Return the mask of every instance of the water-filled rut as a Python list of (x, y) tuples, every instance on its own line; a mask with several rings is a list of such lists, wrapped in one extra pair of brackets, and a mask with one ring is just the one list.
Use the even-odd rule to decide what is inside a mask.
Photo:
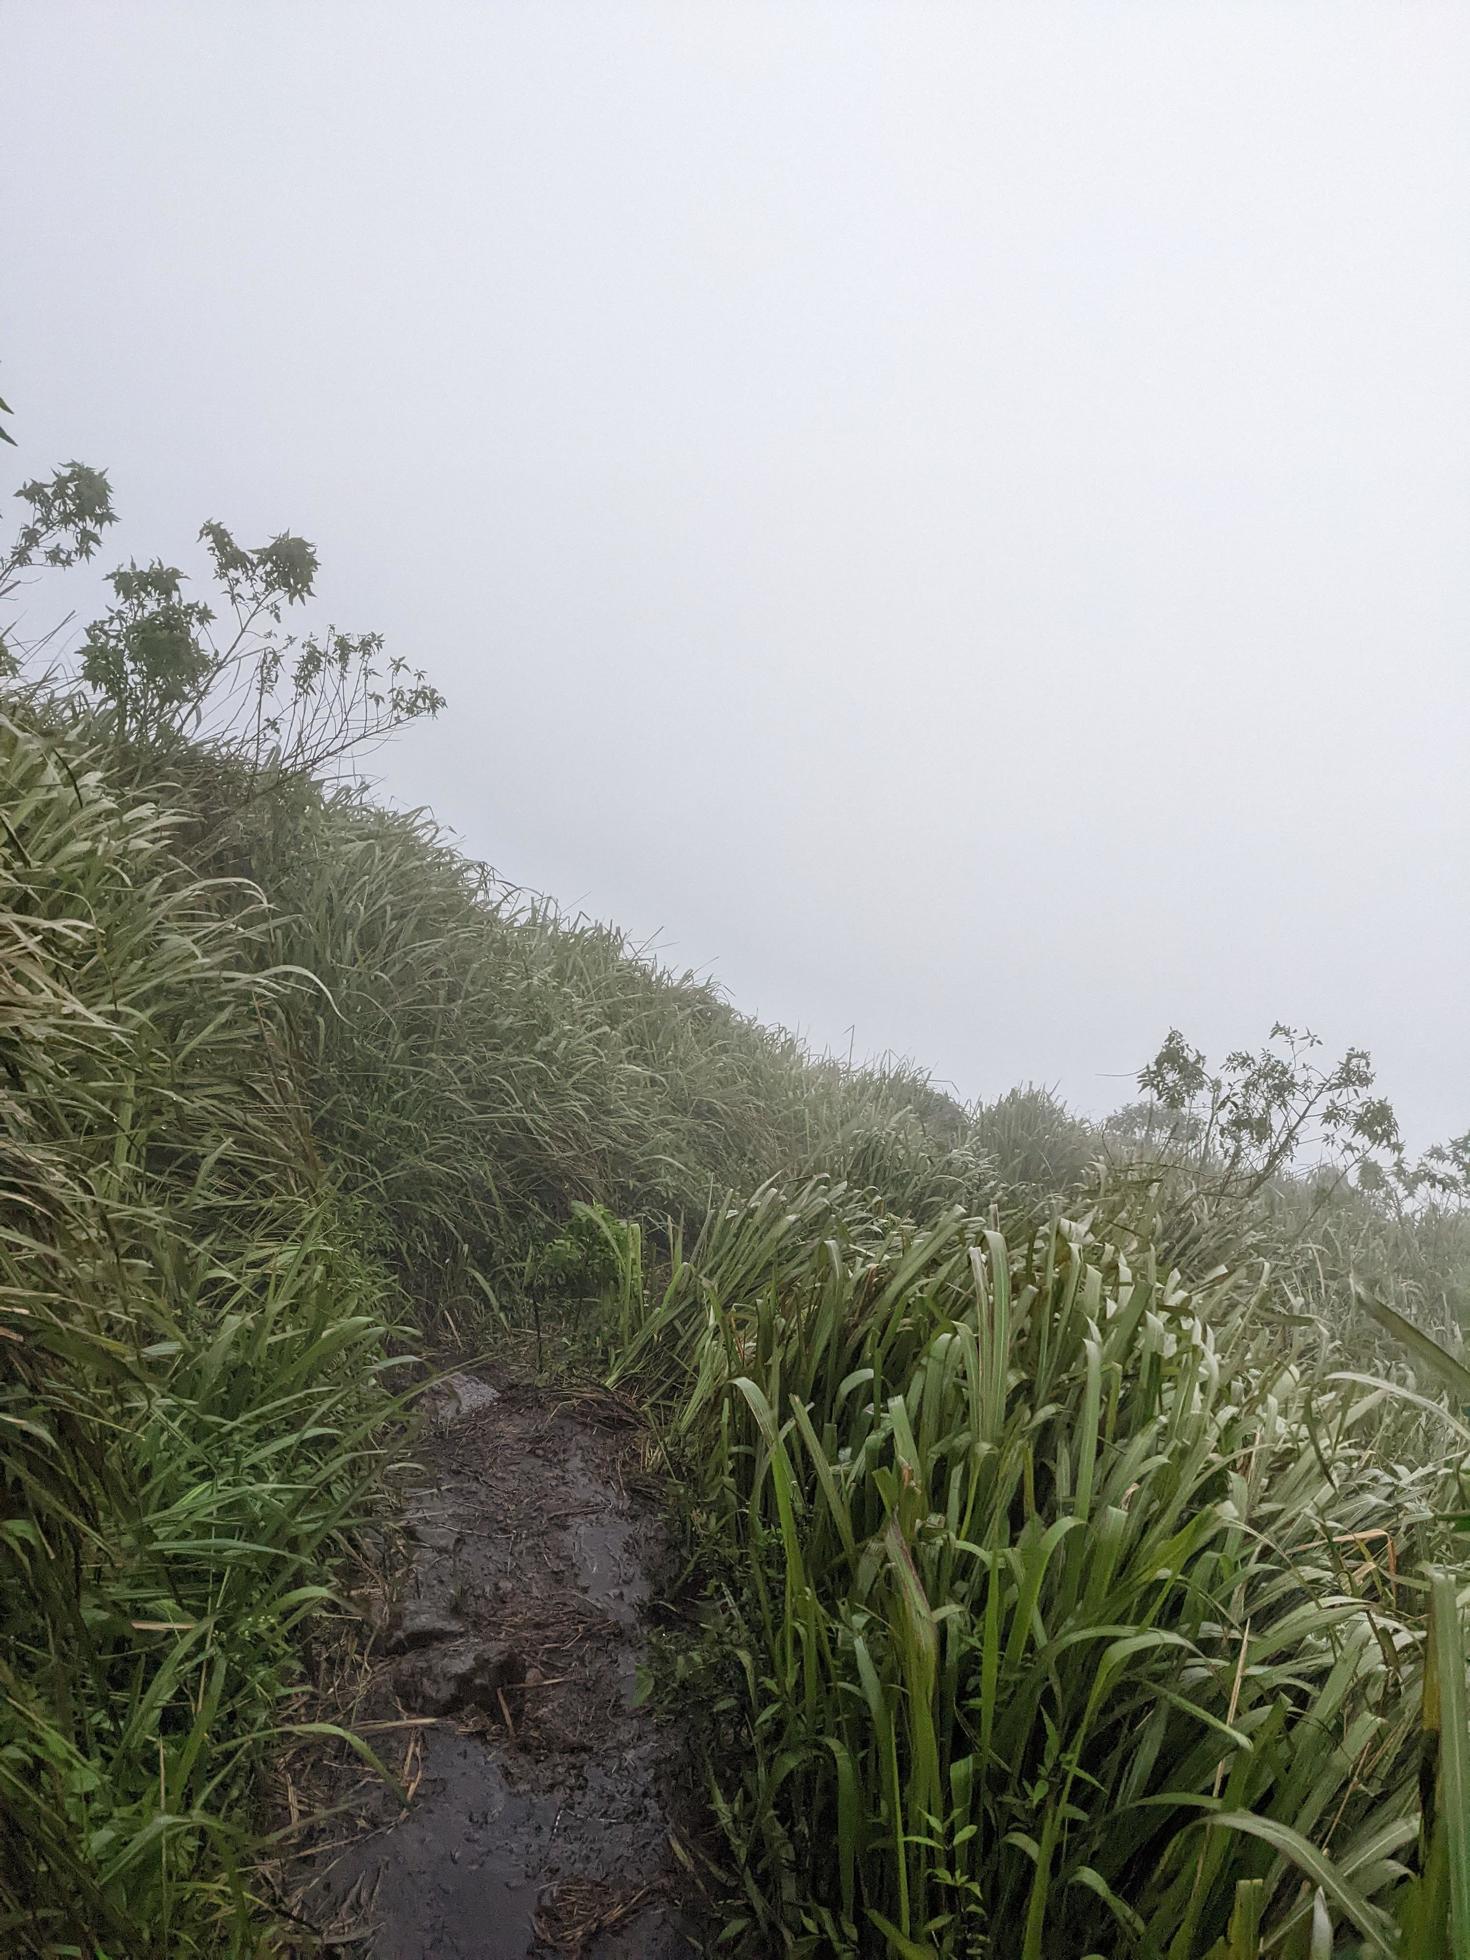
[(626, 1407), (601, 1391), (574, 1394), (453, 1375), (436, 1390), (436, 1418), (406, 1507), (407, 1562), (373, 1648), (371, 1676), (355, 1710), (365, 1734), (401, 1775), (408, 1805), (375, 1778), (364, 1778), (340, 1804), (334, 1843), (299, 1902), (333, 1948), (386, 1960), (499, 1960), (562, 1953), (593, 1960), (672, 1960), (696, 1950), (683, 1904), (689, 1890), (678, 1823), (688, 1809), (685, 1760), (676, 1738), (639, 1704), (638, 1683), (654, 1576), (667, 1552), (657, 1500), (641, 1470), (641, 1432)]

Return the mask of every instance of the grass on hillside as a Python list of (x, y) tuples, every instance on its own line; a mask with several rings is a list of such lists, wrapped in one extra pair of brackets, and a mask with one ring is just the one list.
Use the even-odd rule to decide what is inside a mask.
[[(380, 1489), (392, 1324), (408, 1311), (463, 1327), (522, 1312), (577, 1204), (634, 1215), (644, 1231), (613, 1234), (611, 1319), (696, 1477), (743, 1664), (721, 1708), (742, 1774), (718, 1787), (744, 1896), (731, 1938), (813, 1951), (1023, 1951), (1156, 1955), (1436, 1951), (1453, 1895), (1452, 1793), (1425, 1834), (1418, 1794), (1457, 1763), (1453, 1694), (1424, 1689), (1428, 1628), (1437, 1628), (1440, 1683), (1459, 1680), (1457, 1579), (1428, 1606), (1430, 1561), (1456, 1559), (1451, 1471), (1470, 1432), (1399, 1379), (1365, 1384), (1263, 1260), (1289, 1186), (1202, 1217), (1183, 1167), (1091, 1177), (1106, 1140), (1032, 1094), (968, 1112), (908, 1070), (850, 1071), (742, 1018), (708, 986), (640, 963), (617, 934), (503, 889), (417, 820), (302, 782), (243, 798), (207, 752), (170, 756), (165, 817), (143, 791), (147, 762), (42, 715), (3, 727), (6, 1129), (3, 1227), (5, 1594), (11, 1625), (0, 1768), (14, 1823), (0, 1867), (1, 1924), (38, 1947), (122, 1955), (256, 1950), (270, 1916), (254, 1892), (254, 1773), (294, 1716), (302, 1637), (329, 1600), (333, 1559)], [(1432, 1229), (1457, 1249), (1453, 1217), (1397, 1218), (1354, 1198), (1281, 1245), (1287, 1273), (1319, 1275), (1318, 1303), (1341, 1303), (1332, 1230), (1390, 1249)], [(1220, 1276), (1197, 1265), (1234, 1228), (1242, 1255)], [(711, 1194), (785, 1177), (749, 1206)]]
[[(741, 1902), (724, 1931), (734, 1952), (1140, 1956), (1138, 1960), (1470, 1952), (1470, 1899), (1465, 1896), (1464, 1722), (1442, 1723), (1442, 1683), (1465, 1686), (1460, 1617), (1470, 1589), (1447, 1513), (1463, 1504), (1456, 1467), (1470, 1448), (1470, 1425), (1411, 1389), (1343, 1369), (1330, 1343), (1234, 1273), (1189, 1290), (1156, 1260), (1147, 1221), (1109, 1243), (1059, 1218), (1013, 1239), (958, 1210), (923, 1230), (879, 1216), (864, 1195), (818, 1180), (793, 1193), (771, 1188), (713, 1218), (642, 1322), (621, 1363), (658, 1398), (672, 1461), (685, 1465), (720, 1588), (714, 1783)], [(1421, 1792), (1439, 1788), (1437, 1823), (1420, 1817)], [(1439, 1689), (1426, 1687), (1426, 1655), (1437, 1642)]]
[(119, 800), (85, 754), (0, 718), (0, 1340), (1, 1587), (6, 1640), (0, 1660), (0, 1936), (7, 1949), (123, 1960), (255, 1951), (266, 1920), (251, 1900), (256, 1844), (255, 1772), (291, 1720), (300, 1626), (328, 1596), (330, 1559), (380, 1481), (377, 1436), (390, 1406), (387, 1293), (345, 1229), (337, 1195), (300, 1149), (305, 1118), (283, 1065), (282, 985), (265, 969), (266, 914), (255, 895), (203, 886), (171, 853), (168, 823), (149, 805)]
[[(1461, 1465), (1470, 1455), (1457, 1327), (1470, 1309), (1469, 1143), (1439, 1156), (1439, 1186), (1401, 1176), (1364, 1056), (1324, 1078), (1273, 1055), (1230, 1057), (1215, 1082), (1177, 1036), (1161, 1052), (1205, 1115), (1166, 1095), (1108, 1125), (1082, 1123), (1033, 1090), (968, 1108), (904, 1063), (852, 1069), (742, 1015), (710, 984), (650, 964), (614, 928), (562, 914), (466, 859), (426, 816), (392, 814), (322, 773), (439, 697), (366, 635), (281, 636), (283, 610), (310, 594), (316, 554), (285, 534), (253, 553), (205, 527), (235, 633), (221, 643), (171, 567), (131, 568), (82, 651), (93, 702), (19, 677), (0, 650), (0, 1192), (0, 1801), (0, 1935), (22, 1950), (120, 1960), (270, 1951), (274, 1917), (260, 1886), (259, 1769), (302, 1717), (306, 1655), (328, 1620), (340, 1558), (383, 1502), (398, 1371), (420, 1330), (474, 1335), (591, 1292), (588, 1331), (647, 1392), (698, 1508), (701, 1557), (721, 1578), (715, 1793), (731, 1851), (734, 1950), (1255, 1960), (1470, 1952)], [(0, 581), (89, 556), (112, 515), (106, 479), (77, 465), (23, 491), (31, 514)], [(1389, 1161), (1378, 1188), (1296, 1171), (1304, 1111), (1342, 1140)]]

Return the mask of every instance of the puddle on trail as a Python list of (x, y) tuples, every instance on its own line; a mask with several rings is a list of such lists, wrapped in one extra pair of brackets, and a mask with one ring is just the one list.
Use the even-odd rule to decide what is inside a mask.
[(664, 1547), (656, 1503), (627, 1487), (634, 1430), (616, 1403), (596, 1397), (563, 1404), (544, 1392), (512, 1387), (490, 1400), (483, 1385), (460, 1376), (439, 1403), (438, 1432), (419, 1452), (426, 1476), (407, 1507), (412, 1563), (384, 1644), (387, 1649), (357, 1719), (390, 1722), (432, 1713), (434, 1723), (369, 1733), (413, 1791), (407, 1811), (376, 1779), (358, 1784), (351, 1805), (358, 1833), (309, 1886), (302, 1904), (327, 1934), (327, 1949), (393, 1960), (518, 1960), (561, 1952), (592, 1960), (672, 1960), (699, 1950), (681, 1906), (684, 1875), (670, 1848), (670, 1829), (690, 1810), (686, 1764), (677, 1742), (633, 1701), (646, 1609)]
[(501, 1957), (533, 1952), (533, 1918), (540, 1894), (536, 1835), (549, 1835), (555, 1820), (551, 1800), (514, 1792), (485, 1744), (478, 1738), (434, 1731), (425, 1738), (421, 1783), (412, 1809), (387, 1835), (349, 1853), (332, 1875), (332, 1889), (357, 1904), (361, 1924), (340, 1929), (349, 1936), (365, 1925), (373, 1928), (368, 1949), (379, 1960), (421, 1960), (428, 1955), (472, 1953)]
[(577, 1584), (585, 1596), (623, 1626), (635, 1626), (651, 1589), (642, 1561), (639, 1521), (622, 1510), (609, 1509), (607, 1487), (595, 1470), (589, 1470), (580, 1444), (574, 1447), (567, 1465), (569, 1480), (586, 1505), (584, 1511), (567, 1522), (566, 1530)]

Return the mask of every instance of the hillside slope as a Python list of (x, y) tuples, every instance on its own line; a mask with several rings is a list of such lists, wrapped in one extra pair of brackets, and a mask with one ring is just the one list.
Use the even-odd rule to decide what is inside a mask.
[[(645, 961), (618, 932), (499, 882), (419, 816), (391, 814), (331, 771), (355, 745), (438, 700), (419, 676), (378, 676), (373, 636), (213, 644), (169, 567), (119, 574), (117, 608), (90, 630), (82, 670), (96, 699), (9, 673), (0, 708), (0, 1588), (8, 1640), (0, 1665), (0, 1933), (22, 1950), (135, 1959), (280, 1950), (279, 1908), (261, 1878), (260, 1770), (315, 1716), (307, 1685), (329, 1642), (341, 1561), (389, 1511), (417, 1347), (485, 1343), (551, 1315), (639, 1397), (685, 1520), (713, 1634), (677, 1656), (710, 1757), (735, 1951), (1053, 1954), (1089, 1940), (1107, 1956), (1437, 1954), (1470, 1931), (1462, 1609), (1466, 1372), (1457, 1355), (1470, 1264), (1465, 1143), (1406, 1169), (1364, 1056), (1322, 1070), (1294, 1039), (1210, 1072), (1176, 1035), (1141, 1081), (1150, 1098), (1105, 1127), (1080, 1122), (1034, 1091), (967, 1108), (907, 1064), (850, 1068), (742, 1015), (712, 986)], [(309, 590), (315, 554), (290, 537), (250, 554), (214, 525), (205, 534), (232, 605), (271, 619)], [(80, 550), (106, 520), (105, 481), (75, 467), (38, 491), (31, 541), (7, 567)], [(243, 730), (209, 720), (210, 689), (243, 673), (256, 692)], [(1331, 1147), (1326, 1171), (1296, 1170), (1309, 1117)]]

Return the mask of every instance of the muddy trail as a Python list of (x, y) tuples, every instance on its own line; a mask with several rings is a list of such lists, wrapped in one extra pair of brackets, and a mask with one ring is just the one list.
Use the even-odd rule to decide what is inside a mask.
[(689, 1761), (677, 1735), (638, 1704), (651, 1607), (670, 1558), (655, 1487), (643, 1468), (644, 1435), (627, 1407), (605, 1392), (558, 1391), (458, 1374), (439, 1384), (404, 1511), (405, 1553), (347, 1717), (399, 1779), (408, 1802), (345, 1755), (334, 1768), (330, 1823), (300, 1863), (295, 1910), (322, 1935), (316, 1950), (384, 1960), (502, 1960), (559, 1954), (590, 1960), (671, 1960), (699, 1952), (686, 1841), (693, 1803)]

